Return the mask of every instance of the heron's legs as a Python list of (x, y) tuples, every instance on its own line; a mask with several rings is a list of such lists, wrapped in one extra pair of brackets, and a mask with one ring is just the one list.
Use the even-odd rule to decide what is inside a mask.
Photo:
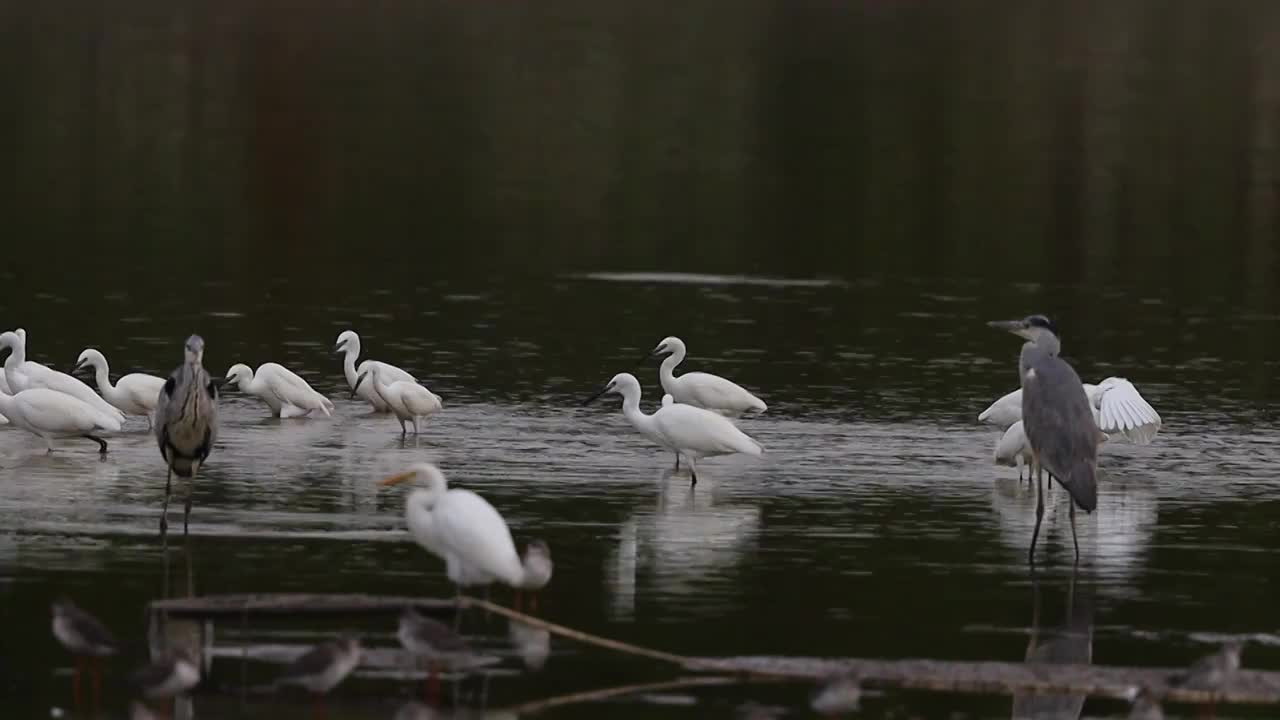
[(193, 464), (191, 478), (188, 484), (188, 488), (184, 508), (184, 537), (188, 531), (189, 516), (191, 511), (194, 490), (194, 486), (198, 473), (199, 464)]
[(167, 471), (165, 496), (160, 523), (160, 528), (162, 537), (167, 531), (167, 510), (171, 495), (172, 466)]
[(1029, 553), (1029, 563), (1034, 566), (1034, 554), (1044, 512), (1043, 489), (1042, 478), (1043, 472), (1043, 468), (1038, 468), (1035, 480), (1037, 489), (1037, 499), (1036, 518), (1031, 545)]
[(91, 434), (86, 434), (82, 437), (95, 441), (99, 446), (99, 453), (105, 455), (107, 452), (107, 443), (102, 439)]
[(1075, 519), (1075, 504), (1074, 500), (1068, 496), (1068, 501), (1070, 509), (1069, 513), (1075, 556), (1075, 563), (1078, 564), (1079, 558), (1079, 549)]

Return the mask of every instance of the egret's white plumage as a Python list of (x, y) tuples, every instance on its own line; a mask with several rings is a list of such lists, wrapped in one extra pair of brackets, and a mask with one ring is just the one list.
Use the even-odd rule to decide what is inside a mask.
[(312, 388), (304, 379), (281, 365), (269, 362), (259, 366), (256, 372), (244, 364), (238, 363), (230, 367), (226, 374), (227, 384), (234, 384), (243, 392), (257, 396), (269, 406), (274, 417), (291, 418), (304, 416), (313, 411), (318, 410), (331, 417), (334, 404)]
[(422, 485), (410, 491), (405, 504), (406, 522), (411, 535), (419, 545), (446, 561), (448, 577), (458, 586), (485, 585), (497, 581), (518, 589), (538, 590), (549, 582), (552, 571), (549, 551), (542, 542), (531, 543), (523, 559), (517, 553), (509, 528), (500, 513), (486, 500), (470, 490), (457, 488), (449, 489), (445, 477), (438, 467), (429, 463), (418, 463), (405, 472), (381, 480), (381, 485), (392, 485), (412, 480)]
[(389, 384), (400, 381), (417, 382), (415, 377), (394, 365), (374, 360), (366, 360), (356, 365), (361, 351), (361, 341), (359, 335), (350, 329), (341, 333), (336, 340), (335, 351), (344, 353), (343, 366), (345, 378), (353, 391), (368, 402), (379, 412), (390, 412), (391, 408), (377, 393), (373, 386), (367, 386), (357, 391), (360, 376), (375, 366), (382, 370), (382, 381)]
[(749, 411), (763, 412), (768, 408), (764, 402), (740, 386), (720, 376), (702, 372), (689, 372), (676, 377), (673, 372), (686, 356), (686, 346), (678, 337), (666, 337), (652, 351), (651, 356), (668, 354), (660, 366), (660, 380), (664, 391), (672, 396), (676, 402), (710, 410), (733, 417)]
[(111, 384), (107, 360), (100, 351), (91, 348), (83, 351), (78, 358), (76, 367), (77, 371), (84, 367), (94, 368), (97, 386), (104, 399), (124, 414), (131, 415), (147, 416), (149, 420), (156, 406), (160, 392), (165, 382), (163, 378), (143, 373), (131, 373), (120, 378), (115, 385)]
[(384, 377), (387, 371), (383, 363), (372, 364), (358, 377), (356, 385), (353, 389), (353, 395), (368, 385), (374, 389), (378, 398), (395, 414), (402, 428), (402, 436), (406, 434), (406, 421), (412, 422), (416, 436), (419, 432), (418, 420), (442, 410), (441, 398), (422, 385), (414, 381), (398, 380), (387, 384)]
[(115, 417), (106, 414), (72, 396), (42, 387), (36, 387), (11, 395), (0, 393), (0, 410), (12, 424), (44, 439), (49, 450), (53, 451), (53, 439), (64, 437), (86, 437), (99, 443), (100, 451), (105, 453), (107, 444), (94, 433), (119, 431), (122, 425)]
[(1023, 422), (1019, 419), (1009, 427), (997, 442), (994, 451), (994, 460), (997, 465), (1003, 465), (1018, 468), (1020, 479), (1022, 476), (1022, 467), (1025, 462), (1034, 474), (1033, 463), (1034, 459), (1031, 447), (1025, 432)]
[(45, 388), (72, 396), (121, 423), (125, 416), (92, 390), (88, 385), (65, 373), (53, 370), (39, 363), (26, 360), (26, 332), (22, 329), (0, 333), (0, 347), (8, 347), (11, 352), (3, 365), (10, 390), (15, 394), (33, 388)]
[(760, 455), (763, 451), (762, 447), (721, 414), (687, 404), (676, 402), (662, 407), (650, 415), (640, 410), (641, 387), (637, 379), (629, 373), (619, 373), (591, 400), (606, 393), (617, 393), (623, 397), (623, 414), (640, 433), (654, 442), (688, 458), (691, 466), (691, 481), (696, 484), (696, 461), (702, 458), (737, 453)]
[[(1118, 434), (1137, 444), (1149, 444), (1158, 432), (1162, 423), (1160, 416), (1140, 394), (1132, 383), (1123, 378), (1109, 377), (1097, 385), (1082, 383), (1099, 429), (1105, 433)], [(1018, 389), (998, 399), (978, 416), (978, 421), (1004, 428), (1008, 428), (1022, 419), (1022, 390)]]

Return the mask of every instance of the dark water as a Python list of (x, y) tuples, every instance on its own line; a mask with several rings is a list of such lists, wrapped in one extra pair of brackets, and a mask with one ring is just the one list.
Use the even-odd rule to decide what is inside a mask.
[[(443, 568), (402, 534), (402, 493), (376, 488), (376, 479), (425, 458), (494, 502), (520, 538), (546, 537), (557, 560), (544, 615), (577, 628), (675, 652), (1024, 660), (1031, 640), (1066, 639), (1044, 653), (1102, 664), (1182, 665), (1227, 636), (1252, 636), (1247, 665), (1276, 667), (1280, 486), (1276, 477), (1277, 181), (1280, 177), (1280, 7), (1262, 3), (746, 2), (733, 7), (567, 2), (515, 8), (447, 3), (92, 3), (8, 3), (0, 11), (2, 253), (0, 326), (27, 328), (30, 358), (67, 370), (86, 345), (103, 349), (115, 373), (171, 370), (189, 331), (203, 334), (214, 373), (237, 363), (283, 362), (337, 402), (335, 418), (280, 422), (238, 393), (225, 400), (223, 437), (197, 490), (190, 564), (196, 593), (296, 591), (448, 595)], [(118, 680), (144, 655), (144, 603), (160, 596), (163, 566), (155, 534), (165, 475), (150, 437), (135, 422), (100, 463), (90, 443), (64, 443), (54, 456), (21, 430), (0, 429), (0, 690), (16, 718), (68, 707), (71, 661), (49, 636), (47, 601), (65, 590), (134, 644), (109, 671), (107, 705), (118, 714), (127, 698)], [(1035, 311), (1057, 317), (1068, 355), (1086, 380), (1129, 376), (1166, 420), (1153, 446), (1105, 444), (1098, 513), (1080, 520), (1083, 565), (1072, 579), (1064, 496), (1051, 495), (1040, 583), (1033, 585), (1025, 563), (1035, 497), (989, 458), (998, 434), (975, 415), (1014, 385), (1017, 342), (982, 323)], [(613, 400), (580, 409), (577, 403), (669, 333), (689, 343), (688, 368), (719, 372), (758, 392), (771, 409), (741, 426), (768, 449), (764, 457), (707, 460), (696, 489), (626, 424)], [(544, 665), (538, 638), (521, 637), (536, 669), (526, 669), (497, 617), (479, 633), (504, 660), (489, 686), (489, 707), (507, 708), (568, 692), (676, 677), (673, 670), (552, 639)], [(401, 444), (395, 422), (348, 400), (332, 340), (347, 327), (360, 331), (368, 354), (410, 369), (445, 400), (420, 439)], [(698, 689), (553, 710), (560, 717), (730, 717), (746, 701), (806, 714), (807, 685)], [(867, 717), (1009, 717), (1011, 700), (891, 693), (866, 699)], [(305, 716), (302, 698), (235, 697), (239, 664), (220, 657), (197, 716)], [(362, 676), (341, 687), (333, 713), (388, 718), (415, 690), (408, 682)], [(309, 641), (330, 627), (252, 630), (267, 649)], [(656, 368), (639, 369), (647, 410), (659, 400)], [(1119, 704), (1091, 700), (1085, 715), (1121, 714)], [(391, 627), (368, 627), (369, 643), (392, 646)], [(218, 632), (220, 652), (239, 638)]]

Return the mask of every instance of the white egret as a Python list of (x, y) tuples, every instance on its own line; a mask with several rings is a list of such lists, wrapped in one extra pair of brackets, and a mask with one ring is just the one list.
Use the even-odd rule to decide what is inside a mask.
[(621, 373), (616, 375), (598, 392), (583, 403), (584, 405), (607, 393), (617, 393), (623, 397), (623, 414), (639, 432), (656, 443), (685, 456), (689, 461), (692, 485), (697, 483), (696, 463), (700, 458), (739, 453), (759, 456), (763, 451), (761, 445), (741, 431), (727, 418), (715, 412), (679, 402), (664, 406), (649, 416), (639, 408), (641, 388), (637, 379), (629, 373)]
[[(661, 403), (662, 407), (666, 407), (672, 405), (674, 402), (674, 398), (669, 392), (663, 395)], [(676, 458), (675, 465), (675, 470), (679, 471), (680, 463), (680, 453), (674, 450)], [(659, 444), (663, 444), (661, 441)]]
[(44, 439), (50, 452), (54, 451), (53, 442), (54, 438), (82, 437), (97, 442), (102, 454), (107, 453), (107, 443), (95, 433), (120, 431), (121, 423), (113, 416), (106, 415), (75, 397), (43, 387), (37, 387), (11, 395), (0, 393), (0, 410), (12, 424)]
[(352, 396), (356, 395), (362, 387), (370, 387), (375, 391), (376, 395), (396, 416), (402, 428), (402, 438), (407, 434), (406, 421), (412, 422), (416, 436), (419, 432), (418, 419), (442, 410), (441, 398), (416, 381), (400, 380), (385, 384), (384, 375), (387, 371), (386, 366), (380, 363), (370, 365), (358, 378), (352, 390)]
[(143, 373), (130, 373), (120, 378), (113, 387), (109, 375), (109, 367), (104, 355), (98, 350), (90, 348), (83, 351), (78, 358), (75, 372), (89, 366), (94, 369), (96, 382), (99, 390), (105, 400), (126, 415), (146, 416), (150, 425), (160, 392), (164, 384), (163, 378)]
[[(373, 367), (382, 368), (383, 381), (390, 384), (400, 381), (417, 382), (415, 377), (394, 365), (374, 360), (366, 360), (357, 366), (356, 362), (361, 351), (361, 341), (359, 335), (350, 329), (341, 333), (336, 340), (335, 351), (344, 353), (343, 368), (347, 382), (354, 392), (359, 382), (359, 376)], [(372, 385), (357, 393), (368, 402), (379, 412), (388, 412), (392, 409), (379, 397)]]
[[(1019, 478), (1022, 479), (1022, 465), (1027, 465), (1029, 473), (1028, 477), (1032, 477), (1036, 469), (1034, 462), (1034, 456), (1029, 440), (1026, 435), (1023, 421), (1019, 420), (1008, 428), (997, 442), (994, 451), (994, 460), (997, 465), (1017, 467), (1019, 471)], [(1105, 433), (1099, 433), (1099, 443), (1105, 442), (1109, 439), (1109, 435)]]
[(0, 332), (0, 347), (8, 347), (11, 352), (3, 365), (10, 389), (14, 395), (30, 388), (45, 388), (72, 396), (122, 423), (125, 415), (95, 393), (88, 385), (65, 373), (53, 370), (39, 363), (26, 360), (26, 335), (24, 330)]
[[(1086, 383), (1082, 384), (1099, 428), (1105, 433), (1118, 434), (1136, 444), (1150, 444), (1161, 427), (1162, 421), (1158, 413), (1141, 395), (1133, 384), (1125, 378), (1109, 377), (1095, 385)], [(1018, 389), (1001, 397), (979, 415), (978, 421), (1003, 428), (1007, 428), (1022, 419), (1022, 390)]]
[(523, 558), (517, 553), (511, 533), (504, 518), (487, 500), (467, 489), (449, 489), (444, 474), (432, 463), (419, 463), (404, 472), (383, 479), (379, 484), (386, 486), (412, 481), (421, 484), (409, 493), (405, 505), (406, 524), (414, 540), (427, 551), (445, 560), (448, 578), (460, 588), (472, 585), (487, 585), (499, 581), (517, 590), (538, 591), (550, 581), (553, 569), (549, 550), (543, 542), (530, 543)]
[(333, 403), (312, 388), (304, 379), (281, 365), (269, 362), (258, 366), (256, 373), (245, 364), (237, 363), (229, 368), (225, 376), (227, 384), (235, 384), (242, 392), (259, 397), (270, 409), (272, 416), (286, 418), (302, 417), (317, 409), (327, 416), (332, 416)]
[(686, 346), (679, 338), (671, 336), (662, 340), (646, 358), (667, 355), (660, 366), (660, 381), (665, 392), (673, 396), (676, 402), (714, 411), (733, 418), (747, 411), (764, 412), (768, 408), (764, 402), (737, 384), (722, 377), (704, 372), (689, 372), (676, 377), (673, 372), (686, 356)]

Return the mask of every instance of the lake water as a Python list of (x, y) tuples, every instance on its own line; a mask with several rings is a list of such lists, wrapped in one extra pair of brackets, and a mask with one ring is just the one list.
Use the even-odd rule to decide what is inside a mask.
[[(204, 335), (210, 372), (273, 360), (293, 368), (338, 405), (333, 418), (275, 421), (255, 398), (226, 393), (221, 440), (196, 488), (189, 565), (196, 594), (303, 591), (451, 595), (442, 567), (403, 533), (403, 491), (377, 487), (377, 479), (427, 458), (501, 509), (518, 539), (546, 538), (557, 563), (541, 614), (581, 630), (687, 655), (767, 654), (1023, 661), (1030, 641), (1067, 628), (1077, 663), (1182, 666), (1228, 636), (1251, 636), (1246, 665), (1277, 668), (1280, 479), (1275, 476), (1280, 323), (1276, 286), (1280, 10), (1248, 3), (988, 3), (963, 9), (930, 2), (746, 3), (736, 9), (566, 2), (519, 8), (397, 3), (310, 6), (190, 2), (185, 4), (21, 4), (4, 9), (0, 91), (14, 110), (0, 126), (10, 172), (1, 176), (0, 326), (27, 328), (30, 358), (67, 371), (85, 346), (101, 348), (117, 374), (171, 371), (190, 331)], [(101, 461), (92, 442), (63, 441), (54, 455), (25, 432), (0, 428), (0, 693), (16, 718), (69, 708), (72, 661), (49, 635), (48, 601), (66, 591), (131, 644), (108, 669), (106, 708), (119, 717), (127, 697), (121, 678), (145, 656), (145, 604), (164, 595), (157, 527), (165, 473), (146, 423), (132, 421)], [(1057, 319), (1067, 356), (1087, 382), (1118, 374), (1134, 381), (1166, 422), (1154, 445), (1104, 444), (1097, 513), (1080, 517), (1082, 563), (1073, 577), (1064, 494), (1051, 493), (1036, 584), (1025, 564), (1036, 496), (990, 457), (999, 432), (975, 421), (989, 402), (1015, 387), (1018, 341), (983, 324), (1037, 311)], [(660, 400), (656, 367), (634, 361), (671, 333), (690, 345), (684, 369), (718, 372), (757, 392), (770, 410), (740, 423), (768, 452), (704, 461), (696, 488), (623, 420), (615, 397), (579, 406), (617, 371), (636, 371), (650, 411)], [(497, 619), (475, 619), (477, 639), (504, 659), (488, 686), (486, 706), (507, 709), (566, 693), (679, 676), (670, 668), (553, 639), (548, 649)], [(332, 343), (344, 328), (360, 331), (367, 355), (408, 368), (445, 400), (420, 437), (401, 442), (397, 423), (350, 399)], [(750, 703), (805, 717), (811, 685), (785, 684), (670, 691), (553, 709), (552, 717), (733, 717)], [(238, 663), (224, 657), (195, 703), (197, 717), (307, 717), (304, 697), (238, 696)], [(866, 717), (1010, 717), (1011, 699), (889, 692), (864, 699)], [(418, 688), (386, 678), (357, 677), (337, 691), (331, 714), (389, 718)], [(336, 628), (254, 629), (253, 643), (297, 646)], [(367, 626), (368, 643), (392, 647), (392, 627)], [(1085, 715), (1121, 714), (1124, 705), (1094, 699)], [(1269, 712), (1219, 708), (1218, 716), (1266, 717)]]

